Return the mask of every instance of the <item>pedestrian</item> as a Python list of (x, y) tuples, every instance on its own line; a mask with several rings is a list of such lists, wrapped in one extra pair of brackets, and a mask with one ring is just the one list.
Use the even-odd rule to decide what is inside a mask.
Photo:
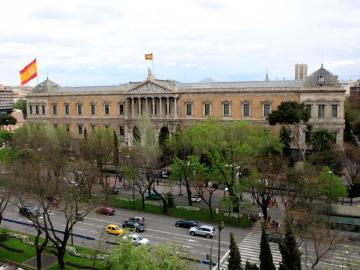
[(272, 200), (273, 199), (269, 198), (268, 203), (269, 208), (271, 208), (273, 204)]
[(276, 220), (275, 225), (275, 231), (277, 231), (279, 226), (279, 224)]

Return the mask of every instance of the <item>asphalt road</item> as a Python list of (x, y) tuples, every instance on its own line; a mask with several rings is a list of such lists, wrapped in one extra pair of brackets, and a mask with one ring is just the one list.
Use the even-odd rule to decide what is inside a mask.
[[(217, 261), (218, 247), (218, 232), (213, 240), (203, 237), (195, 236), (191, 236), (188, 229), (174, 227), (174, 224), (177, 218), (151, 214), (122, 209), (116, 209), (115, 216), (108, 216), (97, 214), (93, 212), (89, 214), (86, 218), (75, 226), (74, 233), (95, 237), (96, 239), (116, 241), (117, 237), (104, 233), (105, 226), (112, 223), (120, 225), (126, 219), (132, 216), (144, 216), (146, 221), (145, 225), (146, 231), (140, 235), (149, 239), (153, 243), (161, 243), (170, 241), (183, 247), (187, 257), (198, 259), (205, 259), (207, 254), (210, 254), (211, 245), (213, 245), (213, 261)], [(233, 232), (237, 242), (240, 243), (251, 230), (245, 229), (229, 227), (225, 227), (221, 232), (220, 251), (220, 258), (224, 257), (228, 250), (229, 244), (229, 233)], [(18, 231), (29, 233), (34, 233), (34, 229), (28, 226), (11, 223), (4, 221), (0, 226)], [(27, 218), (19, 214), (17, 207), (11, 206), (7, 208), (4, 217), (7, 218), (27, 222)], [(74, 237), (74, 244), (96, 248), (101, 245), (97, 241), (86, 240)], [(55, 211), (52, 215), (54, 223), (57, 229), (61, 230), (64, 226), (64, 219), (63, 214)], [(197, 269), (209, 269), (209, 266), (199, 265), (196, 266)], [(104, 248), (108, 250), (114, 246), (108, 245)], [(216, 226), (216, 224), (205, 223), (207, 224)]]

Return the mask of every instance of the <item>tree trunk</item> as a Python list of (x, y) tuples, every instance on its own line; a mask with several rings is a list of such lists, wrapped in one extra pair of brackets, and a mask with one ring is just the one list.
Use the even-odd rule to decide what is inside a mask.
[(64, 255), (65, 257), (65, 248), (63, 247), (59, 247), (57, 250), (58, 266), (58, 270), (65, 270)]
[(189, 206), (192, 206), (191, 196), (192, 194), (190, 187), (189, 182), (187, 178), (184, 179), (186, 185), (186, 189), (187, 193), (188, 201)]
[(264, 221), (267, 222), (268, 215), (267, 210), (267, 204), (261, 204), (261, 209), (263, 213)]
[(213, 220), (213, 216), (212, 203), (212, 198), (210, 194), (209, 199), (209, 206), (208, 204), (210, 215), (210, 219)]
[(142, 210), (145, 210), (145, 194), (143, 193), (141, 193), (142, 203)]

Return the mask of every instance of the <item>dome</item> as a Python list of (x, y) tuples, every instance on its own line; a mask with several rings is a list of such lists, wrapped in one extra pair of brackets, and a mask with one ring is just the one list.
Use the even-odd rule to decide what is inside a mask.
[(55, 89), (59, 88), (59, 85), (52, 81), (47, 78), (46, 80), (40, 83), (34, 87), (33, 92), (39, 92), (37, 93), (46, 92), (51, 92)]
[(321, 68), (314, 72), (305, 79), (305, 86), (310, 87), (317, 87), (330, 86), (334, 87), (339, 86), (339, 82), (338, 81), (337, 76), (335, 76), (327, 70), (321, 64)]

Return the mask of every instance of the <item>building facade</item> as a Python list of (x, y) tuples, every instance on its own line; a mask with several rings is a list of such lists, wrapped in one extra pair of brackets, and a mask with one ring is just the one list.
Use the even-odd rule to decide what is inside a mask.
[[(172, 80), (156, 80), (149, 69), (147, 80), (111, 86), (81, 87), (62, 87), (48, 79), (37, 85), (27, 97), (28, 115), (29, 121), (48, 120), (56, 126), (63, 125), (75, 136), (81, 138), (86, 134), (99, 127), (111, 128), (117, 132), (122, 142), (127, 145), (132, 145), (139, 135), (137, 124), (140, 115), (147, 114), (154, 124), (160, 138), (164, 135), (175, 133), (177, 126), (188, 126), (195, 122), (202, 121), (210, 117), (224, 121), (246, 120), (253, 123), (267, 125), (266, 116), (284, 101), (291, 101), (304, 102), (311, 113), (310, 123), (314, 129), (321, 128), (327, 129), (334, 133), (338, 144), (342, 146), (344, 123), (344, 90), (340, 86), (336, 77), (322, 67), (304, 80), (236, 82), (182, 83)], [(304, 131), (300, 131), (300, 136), (305, 137)]]
[(13, 111), (14, 99), (15, 94), (13, 93), (12, 88), (2, 85), (0, 85), (0, 113), (4, 113), (9, 114)]

